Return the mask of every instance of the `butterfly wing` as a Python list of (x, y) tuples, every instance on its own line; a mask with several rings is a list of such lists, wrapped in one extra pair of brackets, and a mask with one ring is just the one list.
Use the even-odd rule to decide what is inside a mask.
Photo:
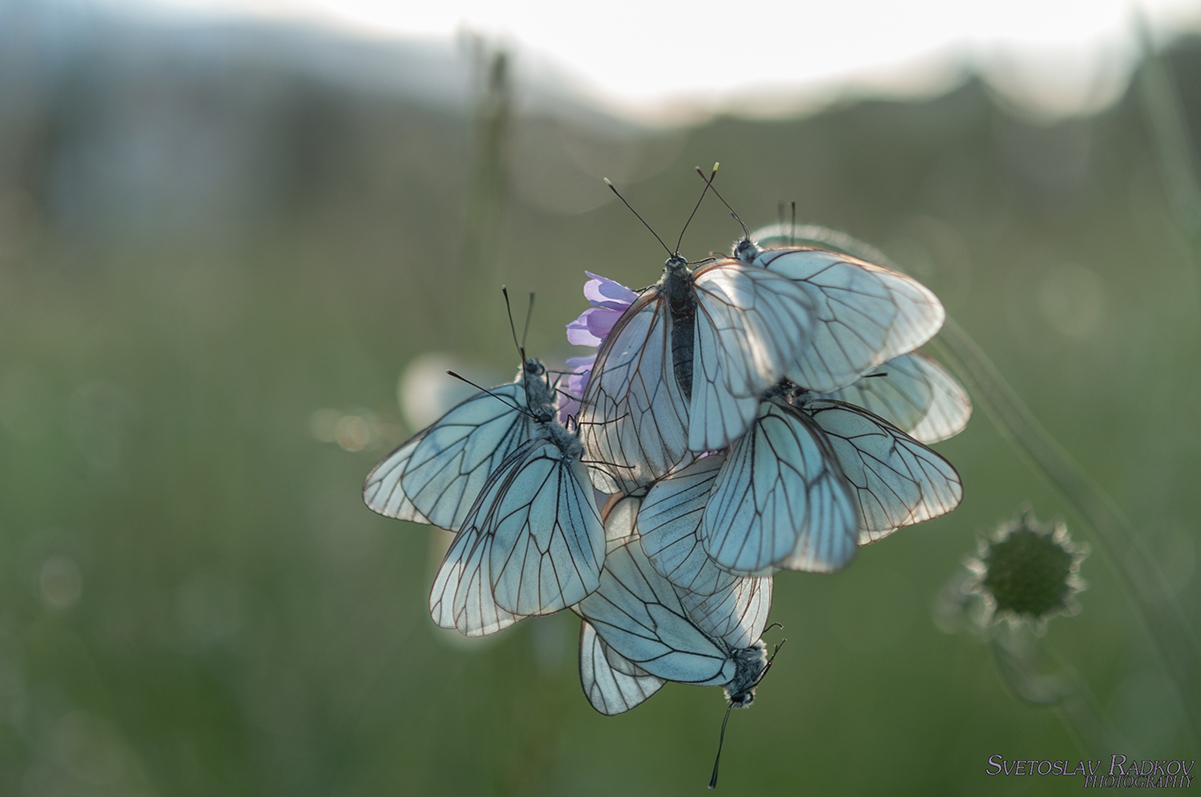
[(490, 514), (486, 531), (495, 537), (490, 554), (493, 593), (498, 607), (521, 616), (549, 614), (579, 602), (597, 588), (604, 556), (605, 533), (584, 465), (547, 439), (518, 450), (513, 456), (516, 461), (502, 496)]
[[(643, 500), (642, 496), (622, 496), (614, 495), (606, 504), (602, 511), (602, 518), (605, 525), (606, 543), (606, 554), (631, 543), (637, 536), (636, 524), (638, 512)], [(647, 675), (646, 671), (636, 666), (613, 651), (606, 645), (602, 645), (611, 668), (622, 674), (639, 677)]]
[(858, 407), (840, 402), (817, 399), (804, 403), (804, 410), (826, 434), (843, 473), (854, 490), (859, 512), (859, 543), (864, 544), (881, 539), (900, 527), (917, 523), (945, 514), (956, 507), (962, 499), (962, 486), (958, 474), (950, 463), (888, 422)]
[(449, 548), (432, 586), (429, 601), (431, 617), (438, 627), (456, 630), (469, 637), (490, 635), (512, 625), (522, 618), (499, 607), (493, 596), (491, 572), (491, 552), (494, 536), (485, 532), (491, 522), (491, 512), (499, 502), (507, 483), (508, 471), (514, 463), (507, 461), (494, 473), (479, 496)]
[(708, 635), (720, 639), (734, 649), (750, 648), (762, 635), (766, 626), (771, 603), (773, 580), (771, 576), (734, 578), (727, 587), (711, 595), (701, 595), (677, 589), (682, 605), (692, 621)]
[[(635, 707), (653, 695), (666, 682), (641, 670), (641, 675), (627, 673), (640, 670), (610, 649), (587, 621), (583, 621), (581, 626), (580, 649), (580, 677), (583, 690), (591, 705), (600, 713), (611, 716), (625, 712)], [(615, 668), (611, 662), (616, 659), (623, 662), (629, 667)]]
[(657, 572), (676, 587), (701, 596), (708, 596), (731, 587), (737, 577), (719, 568), (705, 552), (698, 535), (702, 517), (715, 479), (726, 458), (724, 454), (714, 454), (699, 459), (684, 468), (675, 470), (655, 483), (648, 492), (638, 512), (637, 527), (644, 553)]
[(671, 320), (664, 297), (654, 288), (648, 289), (621, 317), (600, 347), (582, 399), (579, 420), (580, 438), (591, 459), (601, 463), (589, 469), (593, 485), (604, 493), (628, 493), (652, 482), (687, 457), (688, 409), (674, 377), (671, 347)]
[[(384, 516), (397, 519), (429, 524), (429, 518), (416, 507), (402, 489), (401, 481), (414, 453), (424, 440), (429, 431), (428, 427), (402, 444), (375, 466), (365, 479), (363, 487), (363, 499), (368, 508)], [(432, 502), (424, 502), (429, 510), (433, 513)], [(455, 520), (452, 513), (451, 523)]]
[(918, 352), (893, 358), (879, 366), (880, 376), (869, 375), (845, 387), (818, 397), (846, 402), (861, 407), (893, 424), (921, 443), (930, 444), (952, 437), (962, 431), (971, 415), (971, 403), (966, 391), (953, 376), (935, 361)]
[(945, 319), (945, 311), (936, 296), (920, 283), (907, 275), (839, 253), (817, 249), (795, 247), (759, 251), (752, 263), (786, 277), (805, 289), (816, 305), (816, 320), (812, 341), (786, 375), (792, 381), (813, 391), (828, 392), (849, 384), (883, 362), (918, 348), (936, 334)]
[(781, 568), (811, 572), (833, 572), (847, 565), (855, 554), (858, 523), (851, 489), (841, 473), (833, 451), (821, 430), (802, 412), (780, 401), (763, 401), (751, 430), (733, 445), (715, 481), (702, 518), (700, 536), (706, 552), (722, 568), (735, 574), (762, 575)]
[(723, 685), (735, 676), (736, 666), (728, 648), (723, 642), (707, 635), (690, 620), (671, 584), (656, 573), (642, 551), (637, 537), (608, 553), (598, 590), (576, 606), (577, 612), (593, 627), (609, 648), (628, 663), (657, 678), (699, 685)]
[(585, 471), (578, 461), (569, 456), (551, 439), (538, 439), (527, 442), (512, 453), (489, 480), (451, 546), (435, 580), (430, 601), (431, 615), (439, 626), (456, 628), (469, 637), (493, 633), (525, 616), (550, 614), (577, 602), (597, 588), (604, 551), (604, 533)]
[(489, 477), (516, 448), (530, 437), (532, 421), (526, 413), (513, 407), (526, 407), (526, 390), (521, 382), (495, 387), (491, 394), (480, 393), (458, 404), (439, 420), (400, 446), (376, 466), (366, 478), (363, 489), (364, 500), (369, 508), (388, 517), (432, 524), (453, 531), (458, 530)]
[(688, 448), (695, 452), (722, 449), (744, 433), (755, 417), (761, 394), (779, 381), (787, 369), (808, 346), (814, 330), (815, 306), (808, 292), (794, 282), (771, 271), (727, 259), (697, 269), (692, 278), (696, 304), (691, 399), (689, 413)]

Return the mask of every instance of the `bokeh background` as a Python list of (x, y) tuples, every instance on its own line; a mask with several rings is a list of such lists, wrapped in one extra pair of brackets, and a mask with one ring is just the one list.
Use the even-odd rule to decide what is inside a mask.
[[(1201, 497), (1201, 226), (1194, 159), (1201, 123), (1201, 37), (1157, 28), (1154, 60), (1135, 60), (1104, 102), (1057, 113), (1022, 103), (967, 64), (936, 90), (894, 96), (862, 89), (790, 94), (769, 113), (691, 106), (625, 114), (548, 71), (527, 71), (520, 46), (466, 33), (454, 41), (370, 39), (308, 23), (163, 16), (102, 6), (0, 0), (0, 794), (24, 795), (691, 794), (705, 788), (724, 706), (719, 690), (670, 685), (633, 713), (609, 719), (592, 711), (580, 691), (575, 661), (578, 621), (568, 613), (523, 623), (489, 641), (470, 645), (431, 626), (425, 599), (446, 534), (377, 517), (361, 505), (360, 484), (371, 465), (426, 421), (431, 399), (455, 386), (440, 370), (449, 362), (482, 379), (508, 380), (517, 366), (498, 287), (538, 292), (528, 349), (551, 362), (573, 355), (562, 328), (586, 306), (580, 291), (588, 269), (640, 288), (657, 280), (664, 252), (600, 181), (608, 175), (663, 237), (674, 240), (701, 188), (692, 167), (722, 161), (718, 185), (751, 227), (776, 221), (778, 203), (795, 200), (799, 219), (846, 231), (878, 247), (933, 288), (1045, 425), (1125, 512), (1194, 626), (1201, 597), (1195, 572)], [(781, 574), (772, 614), (788, 640), (750, 711), (731, 717), (719, 787), (726, 793), (1074, 793), (1079, 779), (987, 777), (988, 756), (1075, 761), (1085, 756), (1054, 712), (1021, 703), (998, 675), (987, 644), (936, 628), (932, 608), (984, 531), (1029, 501), (1041, 518), (1065, 517), (1077, 540), (1090, 534), (980, 411), (962, 435), (936, 447), (960, 469), (967, 497), (956, 512), (870, 546), (840, 575)], [(1079, 671), (1132, 758), (1196, 757), (1177, 699), (1107, 557), (1095, 552), (1083, 565), (1082, 614), (1051, 621), (1045, 644)], [(740, 231), (720, 204), (708, 202), (684, 238), (687, 256), (727, 249)]]

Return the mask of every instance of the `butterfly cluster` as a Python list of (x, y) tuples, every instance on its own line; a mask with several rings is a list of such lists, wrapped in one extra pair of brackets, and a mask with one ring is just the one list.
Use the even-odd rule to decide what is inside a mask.
[(955, 468), (926, 445), (959, 433), (971, 413), (967, 394), (945, 370), (916, 350), (939, 331), (945, 312), (932, 292), (907, 275), (833, 251), (795, 245), (781, 225), (738, 240), (731, 255), (691, 263), (677, 253), (667, 259), (660, 281), (638, 292), (592, 274), (583, 291), (593, 306), (568, 327), (569, 342), (597, 347), (596, 355), (568, 361), (574, 369), (561, 388), (538, 360), (526, 357), (515, 381), (470, 397), (384, 459), (365, 480), (366, 505), (386, 516), (437, 525), (457, 533), (430, 591), (430, 612), (436, 624), (473, 636), (491, 634), (524, 618), (571, 608), (582, 617), (579, 675), (588, 701), (602, 714), (619, 714), (646, 700), (667, 681), (723, 687), (731, 706), (748, 706), (769, 662), (763, 641), (775, 573), (784, 570), (827, 573), (846, 568), (860, 546), (953, 509), (963, 496)]

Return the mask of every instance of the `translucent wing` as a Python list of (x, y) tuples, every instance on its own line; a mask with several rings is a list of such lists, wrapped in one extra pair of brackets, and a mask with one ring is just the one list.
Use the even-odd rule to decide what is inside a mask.
[(697, 460), (686, 467), (672, 472), (653, 485), (642, 502), (637, 521), (643, 551), (657, 572), (676, 587), (704, 597), (731, 588), (737, 577), (717, 567), (705, 551), (698, 536), (701, 519), (715, 479), (725, 460), (725, 454), (714, 454)]
[(518, 461), (502, 498), (490, 513), (484, 532), (496, 537), (491, 552), (492, 584), (497, 605), (517, 615), (549, 614), (575, 604), (597, 588), (604, 555), (605, 534), (584, 467), (549, 441), (514, 454)]
[(939, 516), (954, 509), (962, 499), (962, 486), (957, 472), (946, 460), (886, 421), (862, 409), (845, 403), (817, 399), (805, 402), (804, 409), (825, 433), (836, 455), (843, 474), (854, 490), (859, 510), (859, 543), (864, 544), (881, 539), (900, 527), (917, 523)]
[[(583, 621), (581, 626), (580, 649), (580, 677), (583, 690), (591, 705), (600, 713), (611, 716), (630, 710), (652, 696), (666, 682), (650, 674), (632, 675), (616, 668), (609, 662), (615, 658), (625, 661), (609, 648), (587, 621)], [(637, 669), (626, 661), (629, 670)]]
[(689, 456), (687, 445), (687, 406), (674, 377), (671, 347), (671, 320), (664, 297), (654, 288), (647, 290), (622, 316), (601, 345), (582, 400), (579, 420), (580, 438), (591, 460), (602, 463), (589, 469), (593, 484), (604, 493), (628, 493), (647, 485)]
[(526, 391), (522, 383), (512, 383), (492, 389), (502, 400), (486, 393), (477, 394), (456, 406), (440, 419), (392, 452), (369, 473), (363, 487), (364, 500), (369, 508), (388, 517), (432, 524), (453, 531), (457, 531), (489, 477), (513, 450), (530, 438), (532, 422), (528, 415), (512, 406), (526, 407)]
[(734, 444), (718, 474), (702, 518), (700, 536), (706, 552), (723, 570), (746, 575), (766, 574), (780, 568), (813, 572), (833, 572), (847, 565), (855, 554), (858, 524), (851, 487), (843, 477), (828, 440), (806, 414), (782, 402), (763, 401), (751, 430)]
[[(616, 495), (611, 497), (602, 511), (602, 518), (605, 524), (606, 544), (606, 554), (631, 543), (637, 537), (636, 522), (638, 512), (643, 500), (642, 496), (620, 496)], [(603, 647), (609, 662), (610, 667), (620, 673), (635, 677), (646, 676), (646, 672), (614, 652), (605, 644)]]
[(930, 444), (952, 437), (964, 429), (971, 415), (971, 404), (967, 393), (954, 377), (936, 362), (916, 352), (897, 357), (880, 365), (878, 369), (882, 376), (867, 376), (843, 388), (819, 397), (843, 401), (861, 407), (893, 424), (921, 443)]
[(574, 608), (594, 628), (610, 649), (627, 662), (650, 675), (663, 679), (699, 685), (721, 685), (730, 682), (738, 669), (728, 645), (707, 635), (690, 620), (672, 586), (655, 572), (646, 558), (637, 539), (633, 538), (607, 555), (599, 589)]
[(744, 433), (756, 415), (760, 394), (777, 383), (798, 356), (809, 348), (814, 329), (814, 303), (804, 288), (772, 272), (727, 259), (698, 269), (692, 276), (696, 307), (688, 448), (695, 452), (722, 449)]
[[(495, 472), (474, 504), (460, 531), (454, 539), (434, 580), (429, 599), (431, 617), (437, 626), (458, 631), (469, 637), (483, 636), (498, 632), (522, 619), (497, 606), (493, 596), (490, 566), (494, 535), (482, 533), (480, 527), (487, 523), (488, 514), (503, 494), (507, 472), (502, 464), (502, 469)], [(506, 459), (506, 465), (513, 465)]]
[(714, 454), (700, 459), (685, 468), (662, 479), (651, 488), (642, 504), (637, 521), (643, 551), (657, 572), (673, 585), (689, 618), (707, 634), (723, 640), (736, 649), (748, 647), (762, 635), (770, 605), (772, 579), (739, 577), (720, 569), (705, 552), (699, 538), (699, 528), (712, 485), (725, 459), (723, 454)]
[[(427, 428), (405, 442), (375, 466), (365, 479), (363, 487), (364, 503), (372, 510), (387, 517), (422, 523), (431, 523), (428, 517), (418, 510), (401, 488), (400, 483), (416, 449), (420, 446), (429, 430)], [(452, 513), (451, 522), (457, 527)]]
[(748, 648), (761, 637), (766, 626), (772, 597), (772, 576), (759, 577), (736, 577), (728, 587), (712, 595), (705, 596), (677, 589), (682, 605), (692, 621), (705, 633), (722, 640), (732, 648)]
[(548, 614), (574, 604), (596, 589), (604, 556), (604, 532), (583, 467), (553, 440), (543, 439), (526, 442), (510, 455), (488, 482), (448, 552), (431, 591), (431, 614), (438, 626), (454, 627), (469, 636), (489, 634), (525, 616)]
[(816, 304), (816, 323), (811, 343), (786, 375), (790, 380), (813, 391), (828, 392), (847, 385), (885, 361), (917, 349), (937, 333), (946, 316), (937, 296), (911, 277), (844, 254), (818, 249), (796, 247), (758, 251), (752, 262), (790, 279), (805, 289)]

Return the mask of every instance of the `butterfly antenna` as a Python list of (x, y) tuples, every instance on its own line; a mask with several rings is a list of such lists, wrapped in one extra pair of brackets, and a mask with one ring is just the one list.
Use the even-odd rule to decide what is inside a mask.
[[(524, 343), (519, 343), (515, 331), (515, 326), (511, 310), (511, 304), (507, 290), (507, 286), (502, 286), (502, 291), (505, 301), (507, 313), (513, 340), (519, 352), (523, 368), (525, 364), (525, 359)], [(532, 309), (532, 293), (531, 295), (531, 311)], [(528, 315), (527, 317), (527, 330), (528, 328)], [(457, 377), (458, 375), (452, 373), (452, 375)]]
[(524, 349), (528, 334), (532, 317), (532, 311), (534, 306), (535, 294), (532, 290), (529, 296), (529, 302), (525, 324), (522, 337), (521, 347), (524, 353)]
[(791, 200), (791, 218), (790, 241), (791, 244), (795, 244), (796, 236), (796, 200)]
[(688, 219), (682, 229), (677, 243), (676, 252), (678, 254), (685, 233), (706, 194), (711, 187), (712, 180), (714, 179), (720, 163), (715, 162), (709, 178), (705, 177), (699, 166), (694, 169), (698, 172), (706, 182), (706, 186)]
[(660, 237), (650, 226), (632, 207), (617, 190), (611, 181), (607, 178), (603, 178), (605, 183), (613, 192), (626, 206), (646, 227), (666, 251), (671, 258), (674, 254), (666, 245)]
[(526, 408), (517, 405), (496, 393), (469, 380), (452, 370), (448, 370), (447, 374), (468, 384), (493, 397), (516, 410), (536, 419), (536, 416)]
[(755, 680), (753, 686), (757, 686), (763, 679), (772, 665), (776, 656), (787, 640), (786, 638), (775, 645), (772, 654), (768, 659), (763, 669)]
[(723, 721), (719, 741), (719, 745), (710, 781), (707, 787), (711, 790), (715, 789), (717, 784), (719, 764), (727, 725), (733, 705), (731, 702), (727, 708)]
[(713, 178), (705, 178), (703, 173), (698, 168), (697, 172), (701, 175), (702, 179), (706, 179), (708, 185), (719, 199), (727, 208), (733, 217), (739, 224), (743, 230), (745, 238), (749, 239), (749, 230), (738, 215), (712, 184)]

